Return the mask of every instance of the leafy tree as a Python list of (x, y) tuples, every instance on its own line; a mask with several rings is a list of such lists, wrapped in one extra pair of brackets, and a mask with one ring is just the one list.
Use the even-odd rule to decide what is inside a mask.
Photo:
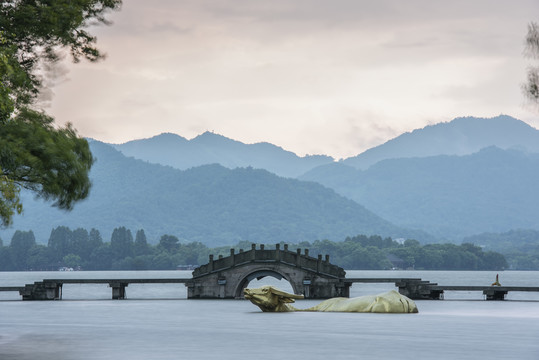
[[(90, 255), (91, 251), (89, 240), (89, 234), (87, 230), (82, 228), (78, 228), (72, 232), (72, 240), (70, 249), (70, 253), (78, 255), (82, 259), (88, 259)], [(77, 265), (81, 265), (80, 261)]]
[(64, 226), (60, 226), (53, 229), (49, 238), (48, 246), (51, 250), (53, 254), (53, 262), (60, 262), (63, 258), (65, 256), (71, 252), (73, 237), (73, 233), (68, 227)]
[(63, 261), (64, 265), (68, 267), (73, 268), (80, 266), (82, 262), (81, 257), (77, 255), (73, 254), (69, 254), (63, 257)]
[[(539, 66), (529, 66), (527, 70), (527, 82), (521, 86), (525, 95), (533, 104), (539, 105)], [(528, 32), (525, 41), (526, 45), (525, 50), (525, 56), (532, 59), (539, 60), (539, 25), (532, 21), (528, 26)]]
[(177, 251), (179, 247), (179, 240), (177, 237), (170, 235), (165, 235), (161, 236), (160, 241), (158, 246), (166, 251), (170, 253), (173, 253)]
[(112, 269), (112, 254), (110, 244), (105, 243), (93, 250), (90, 256), (90, 261), (88, 267), (89, 270), (108, 270)]
[(35, 245), (29, 250), (27, 260), (27, 265), (28, 269), (35, 270), (50, 270), (56, 268), (55, 264), (51, 261), (52, 258), (50, 249), (48, 247), (41, 245)]
[[(11, 223), (13, 215), (16, 213), (20, 214), (22, 211), (22, 205), (19, 198), (19, 194), (20, 190), (12, 180), (7, 176), (3, 174), (2, 165), (0, 161), (0, 220), (3, 226), (7, 226)], [(1, 143), (0, 146), (4, 146)]]
[(112, 233), (110, 245), (112, 256), (114, 260), (122, 259), (133, 255), (133, 238), (130, 230), (129, 230), (124, 227), (115, 228)]
[(60, 128), (54, 126), (53, 118), (36, 108), (36, 101), (43, 87), (41, 74), (45, 64), (53, 64), (60, 59), (60, 52), (68, 48), (75, 62), (85, 59), (95, 62), (103, 57), (95, 46), (96, 38), (83, 29), (91, 23), (107, 23), (103, 15), (110, 9), (116, 9), (121, 5), (121, 0), (1, 0), (0, 5), (0, 204), (0, 219), (3, 226), (11, 225), (13, 214), (23, 211), (19, 195), (21, 188), (29, 189), (46, 200), (53, 200), (56, 207), (70, 210), (75, 202), (87, 196), (91, 185), (88, 176), (93, 160), (87, 141), (79, 137), (71, 125)]
[(143, 256), (138, 256), (132, 259), (131, 268), (131, 270), (147, 270), (152, 268), (151, 265), (151, 260), (152, 260), (151, 256), (147, 255)]
[(153, 259), (153, 268), (157, 270), (167, 270), (174, 269), (177, 265), (174, 260), (173, 255), (170, 254), (166, 252), (159, 252)]
[[(176, 266), (181, 264), (186, 265), (193, 265), (202, 264), (206, 262), (208, 258), (208, 248), (203, 244), (199, 242), (193, 242), (186, 244), (180, 244), (178, 251), (177, 263)], [(202, 255), (204, 260), (201, 261), (199, 260)]]
[(36, 245), (35, 237), (32, 231), (21, 231), (17, 230), (14, 234), (11, 240), (11, 245), (10, 243), (12, 261), (15, 266), (15, 270), (26, 270), (27, 266), (27, 260), (29, 252), (32, 247)]
[(92, 250), (92, 251), (96, 248), (101, 247), (99, 246), (103, 245), (103, 241), (100, 233), (99, 230), (93, 228), (90, 230), (89, 237), (89, 246)]
[(0, 247), (0, 271), (10, 271), (15, 270), (15, 267), (12, 261), (11, 254), (11, 249), (8, 247)]
[(135, 237), (134, 248), (134, 255), (137, 256), (145, 255), (149, 253), (150, 249), (148, 245), (145, 233), (143, 229), (139, 229), (141, 230), (138, 230)]

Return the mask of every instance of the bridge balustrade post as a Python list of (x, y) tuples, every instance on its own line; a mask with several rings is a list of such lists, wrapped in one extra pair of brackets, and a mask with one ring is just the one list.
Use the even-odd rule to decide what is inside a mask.
[(232, 247), (230, 250), (230, 253), (232, 266), (235, 266), (235, 251)]
[(284, 244), (284, 251), (288, 251), (288, 244)]
[(209, 255), (208, 272), (212, 272), (214, 267), (214, 255), (212, 254)]
[(280, 253), (280, 244), (276, 244), (276, 248), (275, 259), (277, 262), (280, 262), (281, 258)]
[(256, 260), (256, 244), (251, 244), (251, 260), (254, 261)]
[(320, 273), (320, 269), (322, 260), (322, 256), (323, 255), (319, 254), (317, 260), (317, 272)]

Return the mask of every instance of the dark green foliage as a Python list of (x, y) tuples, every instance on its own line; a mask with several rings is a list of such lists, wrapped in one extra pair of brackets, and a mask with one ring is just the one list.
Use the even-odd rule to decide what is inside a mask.
[(73, 233), (67, 226), (62, 226), (52, 230), (49, 238), (48, 245), (54, 255), (53, 262), (59, 262), (66, 255), (71, 252)]
[(110, 247), (112, 255), (113, 260), (120, 260), (133, 255), (133, 250), (134, 244), (132, 235), (130, 230), (129, 230), (124, 227), (114, 229), (111, 238)]
[(176, 252), (179, 247), (179, 240), (177, 237), (169, 235), (163, 235), (160, 240), (159, 243), (158, 247), (169, 253), (173, 253)]
[(483, 252), (481, 248), (470, 244), (457, 245), (451, 244), (429, 244), (422, 246), (416, 240), (410, 239), (405, 241), (401, 244), (389, 238), (383, 238), (379, 236), (371, 236), (360, 235), (350, 238), (346, 238), (344, 242), (316, 241), (311, 244), (302, 244), (301, 247), (309, 248), (312, 253), (331, 254), (331, 262), (347, 269), (390, 269), (394, 267), (388, 255), (392, 254), (402, 261), (396, 267), (406, 269), (443, 270), (499, 270), (507, 268), (507, 264), (502, 254), (491, 252)]
[(36, 245), (35, 237), (32, 231), (16, 231), (11, 240), (10, 246), (10, 250), (11, 262), (15, 266), (15, 270), (27, 270), (28, 266), (27, 261), (29, 257), (29, 253), (32, 247)]
[(93, 250), (90, 256), (89, 264), (84, 269), (91, 270), (108, 270), (112, 269), (113, 258), (110, 243), (104, 243)]
[[(57, 261), (59, 257), (51, 247), (59, 244), (58, 240), (52, 241), (49, 247), (36, 245), (32, 232), (18, 232), (12, 241), (12, 246), (0, 248), (0, 270), (53, 269), (63, 266), (74, 267), (81, 267), (85, 270), (172, 270), (181, 265), (201, 265), (207, 263), (209, 254), (226, 256), (230, 256), (230, 247), (226, 246), (211, 249), (199, 242), (181, 243), (177, 237), (163, 234), (158, 245), (153, 246), (146, 244), (144, 254), (133, 254), (133, 243), (130, 230), (121, 227), (115, 229), (110, 243), (103, 243), (93, 248), (87, 260), (83, 254), (88, 251), (83, 247), (75, 247), (71, 245), (71, 252)], [(503, 255), (490, 251), (485, 252), (479, 247), (469, 243), (460, 245), (446, 244), (421, 245), (415, 240), (407, 240), (402, 243), (375, 235), (371, 236), (359, 235), (354, 237), (349, 237), (340, 243), (327, 240), (316, 240), (312, 244), (306, 241), (298, 244), (289, 244), (289, 250), (293, 252), (297, 248), (310, 250), (310, 256), (330, 255), (330, 262), (346, 269), (362, 269), (366, 270), (400, 268), (410, 268), (430, 270), (501, 270), (508, 267)], [(60, 239), (60, 235), (71, 239), (78, 236), (85, 238), (86, 231), (80, 228), (74, 231), (62, 227), (53, 230), (51, 234)], [(244, 240), (233, 247), (238, 253), (241, 249), (250, 250), (252, 244)], [(139, 230), (134, 244), (144, 244), (143, 231)], [(92, 229), (90, 237), (96, 237), (96, 231)], [(274, 248), (274, 244), (266, 244), (267, 249)]]
[(467, 242), (475, 244), (491, 252), (497, 252), (490, 256), (496, 257), (494, 254), (502, 253), (504, 254), (511, 269), (528, 270), (539, 270), (539, 231), (535, 230), (513, 230), (502, 233), (485, 233), (468, 237), (464, 239)]
[(531, 22), (528, 26), (528, 32), (526, 36), (525, 43), (526, 44), (525, 53), (526, 57), (535, 60), (536, 66), (529, 66), (527, 70), (527, 81), (522, 87), (524, 94), (532, 104), (539, 106), (539, 66), (537, 66), (537, 60), (539, 60), (539, 25), (535, 22)]
[(76, 201), (83, 199), (89, 194), (90, 182), (88, 175), (93, 159), (86, 140), (77, 137), (75, 130), (69, 124), (67, 127), (58, 129), (54, 127), (52, 118), (48, 117), (42, 113), (24, 109), (14, 118), (4, 124), (0, 124), (1, 128), (0, 143), (0, 163), (2, 167), (2, 173), (17, 185), (30, 190), (39, 196), (47, 200), (55, 200), (55, 205), (63, 209), (71, 209)]
[(140, 256), (149, 254), (150, 250), (145, 233), (143, 229), (141, 229), (137, 231), (136, 235), (133, 249), (135, 257), (136, 256)]
[(55, 205), (63, 209), (71, 209), (74, 203), (86, 197), (90, 188), (88, 173), (93, 161), (86, 140), (79, 138), (71, 125), (61, 128), (54, 127), (52, 118), (35, 109), (36, 100), (41, 90), (43, 65), (50, 65), (59, 60), (58, 51), (68, 47), (75, 62), (83, 58), (94, 61), (103, 57), (94, 45), (96, 39), (83, 28), (94, 22), (106, 23), (104, 15), (107, 10), (119, 8), (120, 0), (62, 0), (46, 1), (24, 0), (2, 0), (0, 4), (0, 215), (1, 226), (11, 225), (13, 214), (22, 212), (22, 203), (19, 197), (20, 188), (28, 189), (46, 200), (53, 200)]
[(29, 250), (26, 262), (27, 264), (27, 269), (32, 270), (50, 270), (55, 268), (51, 263), (51, 259), (53, 258), (51, 249), (45, 246), (41, 245), (35, 245)]

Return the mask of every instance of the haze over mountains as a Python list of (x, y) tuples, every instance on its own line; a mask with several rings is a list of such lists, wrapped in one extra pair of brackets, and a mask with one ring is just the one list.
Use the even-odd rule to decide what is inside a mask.
[(194, 138), (188, 140), (178, 135), (166, 133), (147, 139), (136, 140), (113, 146), (127, 156), (158, 164), (171, 166), (178, 169), (183, 170), (198, 166), (212, 164), (218, 164), (231, 169), (250, 166), (256, 168), (265, 169), (280, 176), (291, 177), (296, 177), (315, 167), (334, 162), (333, 157), (318, 155), (300, 157), (275, 145), (267, 143), (245, 144), (211, 132), (206, 132)]
[[(109, 239), (114, 228), (124, 226), (133, 231), (144, 229), (149, 241), (156, 243), (163, 234), (175, 235), (183, 241), (199, 241), (209, 246), (232, 245), (244, 240), (261, 243), (297, 242), (321, 239), (343, 240), (351, 234), (378, 234), (395, 237), (412, 237), (427, 241), (432, 238), (425, 233), (399, 228), (373, 214), (360, 205), (337, 194), (332, 190), (315, 183), (279, 177), (264, 170), (249, 168), (228, 169), (216, 164), (202, 166), (183, 171), (126, 157), (111, 146), (97, 141), (90, 141), (91, 150), (97, 160), (91, 171), (93, 186), (90, 197), (77, 205), (73, 211), (68, 213), (57, 210), (42, 202), (33, 200), (27, 192), (24, 199), (25, 214), (15, 218), (14, 229), (33, 230), (39, 243), (47, 242), (52, 228), (63, 226), (100, 230), (105, 240)], [(9, 230), (0, 232), (0, 237), (10, 240)]]
[(361, 204), (378, 215), (400, 226), (422, 229), (442, 239), (458, 241), (467, 236), (484, 232), (504, 232), (515, 229), (539, 229), (539, 189), (536, 184), (539, 177), (539, 131), (523, 122), (508, 116), (500, 116), (491, 119), (471, 118), (458, 118), (449, 123), (442, 123), (404, 134), (384, 144), (341, 162), (318, 167), (299, 177), (303, 180), (316, 181)]
[[(135, 140), (122, 144), (110, 144), (127, 156), (183, 170), (193, 167), (216, 163), (228, 168), (251, 167), (265, 169), (280, 176), (298, 177), (318, 166), (330, 165), (336, 161), (332, 157), (324, 155), (316, 155), (300, 157), (275, 145), (267, 143), (245, 144), (211, 132), (206, 132), (190, 140), (175, 134), (165, 133), (146, 139)], [(341, 160), (340, 163), (359, 169), (364, 169), (384, 159), (423, 157), (439, 155), (465, 155), (474, 153), (486, 147), (495, 146), (504, 149), (516, 149), (531, 152), (539, 152), (539, 131), (521, 121), (505, 115), (492, 118), (483, 118), (467, 117), (457, 118), (450, 122), (432, 125), (403, 134), (356, 156)]]
[(481, 118), (467, 117), (457, 118), (450, 122), (432, 125), (403, 134), (383, 144), (368, 150), (356, 156), (345, 159), (342, 163), (359, 169), (366, 169), (370, 166), (384, 159), (423, 157), (439, 155), (468, 155), (487, 147), (494, 146), (504, 149), (516, 149), (531, 152), (539, 152), (539, 131), (521, 121), (506, 115), (502, 115), (492, 118)]
[(457, 241), (464, 237), (483, 232), (505, 232), (512, 229), (539, 229), (539, 189), (536, 184), (539, 177), (539, 154), (490, 147), (473, 154), (461, 156), (451, 155), (443, 155), (420, 158), (406, 158), (382, 160), (366, 170), (359, 170), (339, 163), (315, 169), (299, 178), (317, 182), (334, 189), (339, 193), (360, 203), (378, 215), (400, 226), (422, 229), (442, 239)]
[(448, 240), (458, 242), (468, 236), (485, 232), (505, 232), (517, 229), (539, 230), (539, 191), (535, 182), (539, 177), (539, 131), (508, 115), (490, 119), (458, 118), (451, 122), (429, 126), (400, 136), (354, 157), (337, 162), (328, 156), (299, 157), (274, 145), (263, 143), (249, 145), (207, 132), (191, 140), (170, 133), (117, 146), (91, 141), (91, 149), (97, 160), (91, 174), (94, 185), (89, 199), (77, 205), (72, 213), (65, 214), (29, 197), (24, 199), (25, 217), (15, 217), (15, 227), (0, 232), (5, 243), (15, 229), (33, 230), (40, 241), (46, 241), (52, 228), (61, 225), (99, 229), (106, 240), (114, 227), (125, 226), (133, 230), (144, 229), (152, 242), (165, 233), (174, 235), (186, 241), (200, 241), (210, 246), (236, 243), (241, 240), (269, 243), (284, 241), (297, 242), (328, 238), (335, 241), (360, 234), (412, 238), (425, 242)]

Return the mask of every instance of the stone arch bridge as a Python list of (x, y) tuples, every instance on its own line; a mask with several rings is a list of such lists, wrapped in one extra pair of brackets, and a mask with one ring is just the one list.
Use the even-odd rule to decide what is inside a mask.
[(302, 255), (301, 248), (294, 252), (288, 250), (288, 245), (285, 244), (283, 250), (278, 243), (275, 249), (267, 250), (260, 244), (260, 249), (256, 249), (256, 245), (252, 244), (251, 250), (247, 251), (240, 250), (238, 254), (231, 248), (229, 256), (216, 259), (210, 255), (208, 264), (201, 266), (193, 271), (193, 278), (186, 282), (188, 289), (188, 298), (192, 299), (199, 298), (230, 298), (230, 299), (243, 297), (243, 289), (254, 279), (259, 279), (269, 276), (288, 281), (296, 294), (303, 294), (305, 298), (318, 299), (335, 297), (339, 296), (348, 297), (349, 293), (350, 282), (345, 282), (345, 273), (344, 269), (330, 263), (328, 254), (323, 259), (321, 254), (316, 258), (310, 257), (308, 248)]

